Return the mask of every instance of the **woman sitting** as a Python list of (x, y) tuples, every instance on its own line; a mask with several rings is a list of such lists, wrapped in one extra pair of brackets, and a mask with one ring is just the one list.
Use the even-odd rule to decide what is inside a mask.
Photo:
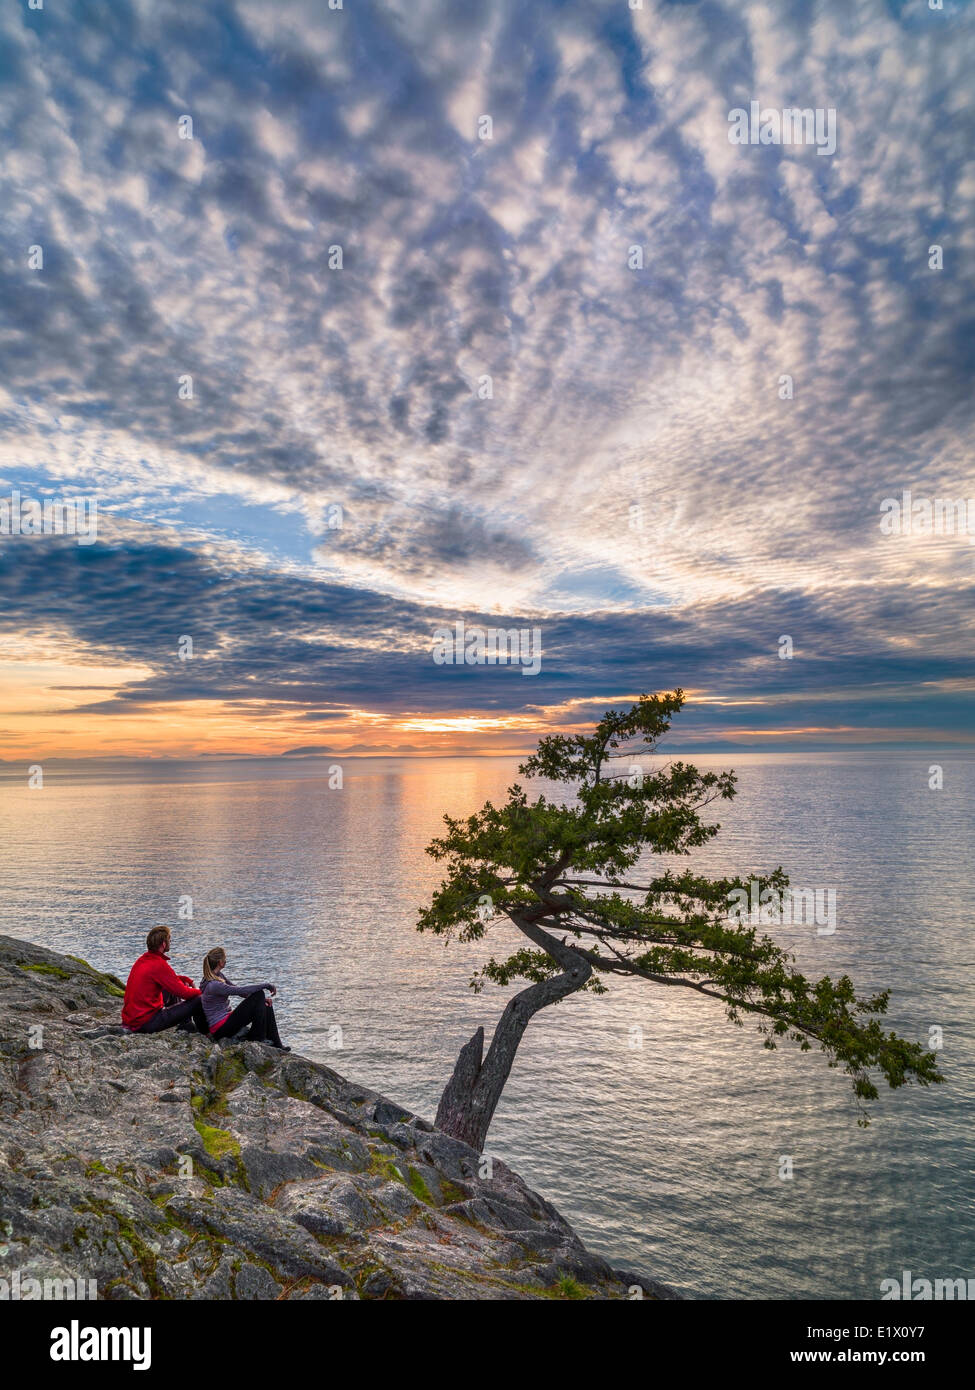
[[(231, 1038), (247, 1029), (242, 1040), (265, 1042), (284, 1051), (291, 1051), (281, 1043), (271, 1000), (264, 997), (265, 989), (273, 996), (277, 987), (271, 983), (240, 985), (228, 980), (223, 973), (227, 958), (223, 948), (214, 948), (204, 957), (201, 1001), (209, 1029), (210, 1036), (216, 1040)], [(231, 1010), (229, 1000), (231, 996), (241, 996), (243, 1001)]]

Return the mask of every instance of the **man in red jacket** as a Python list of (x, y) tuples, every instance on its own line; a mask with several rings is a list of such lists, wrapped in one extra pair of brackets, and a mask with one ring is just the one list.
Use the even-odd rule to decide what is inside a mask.
[(191, 978), (175, 974), (167, 959), (171, 936), (169, 927), (162, 926), (151, 929), (146, 938), (147, 951), (137, 959), (129, 973), (121, 1015), (123, 1024), (130, 1032), (153, 1033), (172, 1027), (180, 1027), (191, 1032), (193, 1022), (199, 1032), (207, 1034), (208, 1028), (201, 1002), (201, 991), (194, 987)]

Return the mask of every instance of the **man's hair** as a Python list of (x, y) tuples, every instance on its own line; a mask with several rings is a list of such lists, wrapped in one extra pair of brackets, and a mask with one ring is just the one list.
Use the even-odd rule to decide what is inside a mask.
[(169, 944), (171, 936), (170, 928), (166, 926), (158, 926), (151, 929), (148, 934), (146, 940), (146, 944), (149, 951), (156, 952), (164, 950)]

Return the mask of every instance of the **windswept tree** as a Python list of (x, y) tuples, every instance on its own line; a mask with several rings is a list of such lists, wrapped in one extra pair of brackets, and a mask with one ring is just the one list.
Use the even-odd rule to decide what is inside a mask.
[(508, 1000), (485, 1057), (483, 1027), (462, 1048), (437, 1110), (436, 1126), (481, 1151), (525, 1029), (536, 1012), (582, 990), (604, 993), (611, 977), (634, 977), (653, 987), (683, 988), (722, 1002), (732, 1024), (754, 1019), (768, 1049), (785, 1039), (806, 1050), (818, 1045), (832, 1066), (848, 1072), (864, 1124), (865, 1103), (878, 1095), (872, 1072), (896, 1089), (912, 1080), (923, 1085), (941, 1081), (934, 1054), (880, 1026), (890, 991), (861, 998), (848, 977), (808, 979), (795, 968), (795, 958), (730, 907), (757, 881), (765, 904), (788, 892), (788, 880), (782, 870), (738, 878), (709, 878), (693, 872), (645, 871), (639, 884), (628, 877), (645, 853), (684, 857), (711, 841), (721, 827), (701, 819), (705, 807), (736, 796), (734, 773), (702, 772), (679, 760), (647, 770), (632, 760), (653, 754), (685, 699), (679, 691), (643, 697), (627, 711), (608, 711), (589, 735), (544, 737), (519, 773), (565, 784), (575, 791), (564, 805), (540, 795), (531, 801), (518, 783), (510, 787), (505, 805), (486, 804), (464, 820), (444, 816), (447, 829), (426, 851), (446, 864), (446, 877), (420, 916), (417, 929), (465, 941), (482, 939), (492, 922), (506, 917), (526, 942), (503, 960), (490, 959), (472, 978), (472, 988), (523, 981), (528, 985)]

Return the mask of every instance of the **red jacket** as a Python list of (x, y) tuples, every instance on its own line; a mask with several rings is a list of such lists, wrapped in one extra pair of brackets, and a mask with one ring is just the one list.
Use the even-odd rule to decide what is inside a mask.
[(179, 976), (175, 973), (164, 955), (157, 952), (146, 951), (136, 961), (129, 972), (121, 1014), (123, 1025), (130, 1029), (138, 1029), (163, 1007), (162, 990), (186, 1000), (198, 997), (201, 991), (193, 987), (189, 977)]

